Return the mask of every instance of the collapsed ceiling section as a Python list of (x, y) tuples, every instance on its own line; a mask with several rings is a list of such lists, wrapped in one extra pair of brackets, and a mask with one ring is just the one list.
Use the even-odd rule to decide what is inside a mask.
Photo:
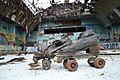
[[(104, 17), (105, 17), (114, 9), (114, 12), (119, 12), (115, 9), (113, 8), (118, 7), (120, 4), (120, 0), (71, 0), (43, 0), (45, 2), (40, 2), (41, 0), (0, 0), (0, 15), (4, 16), (15, 22), (23, 27), (26, 31), (27, 32), (32, 31), (37, 27), (39, 27), (40, 23), (43, 19), (49, 19), (54, 18), (54, 19), (62, 17), (77, 16), (81, 15), (82, 13), (83, 15), (86, 14), (97, 13)], [(45, 8), (44, 8), (40, 5), (43, 5), (47, 7)], [(107, 2), (107, 6), (106, 4)], [(47, 5), (49, 6), (46, 6)]]
[(16, 23), (17, 25), (15, 26), (21, 26), (21, 28), (23, 28), (27, 33), (31, 27), (36, 27), (38, 22), (39, 22), (38, 19), (38, 17), (41, 17), (33, 14), (22, 0), (0, 0), (0, 17), (5, 17), (1, 19), (4, 19), (9, 20), (10, 22), (10, 20)]
[(99, 0), (43, 0), (45, 1), (37, 0), (23, 0), (23, 1), (34, 14), (38, 14), (39, 13), (42, 18), (50, 18), (52, 16), (58, 16), (65, 15), (63, 16), (72, 15), (79, 15), (81, 11), (82, 12), (92, 12), (92, 8), (93, 9), (95, 5)]
[[(55, 20), (56, 19), (62, 17), (67, 17), (71, 16), (75, 17), (76, 16), (80, 16), (82, 14), (88, 14), (92, 13), (92, 11), (95, 5), (99, 0), (71, 0), (73, 1), (69, 0), (46, 0), (43, 2), (45, 3), (40, 3), (40, 0), (22, 0), (26, 5), (32, 12), (34, 14), (39, 17), (39, 22), (41, 22), (46, 19), (48, 19), (48, 20), (52, 18)], [(39, 25), (38, 23), (37, 27), (33, 27), (29, 28), (30, 31), (34, 31), (35, 30), (36, 32), (36, 28), (38, 30)], [(39, 7), (43, 4), (45, 5), (46, 3), (48, 6), (49, 7), (43, 8), (44, 7)]]
[(41, 16), (41, 18), (49, 18), (54, 17), (69, 16), (73, 16), (80, 15), (82, 14), (80, 13), (85, 14), (83, 13), (88, 14), (92, 13), (92, 9), (93, 9), (98, 0), (97, 1), (95, 0), (90, 0), (92, 1), (88, 3), (89, 0), (84, 0), (84, 3), (83, 3), (78, 0), (73, 1), (75, 2), (69, 3), (69, 0), (65, 0), (64, 3), (60, 3), (60, 4), (55, 3), (55, 1), (53, 0), (51, 2), (51, 6), (45, 9), (41, 9), (39, 13)]

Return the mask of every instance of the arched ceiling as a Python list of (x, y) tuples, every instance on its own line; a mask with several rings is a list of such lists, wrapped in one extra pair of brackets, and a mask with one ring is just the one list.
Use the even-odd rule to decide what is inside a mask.
[[(120, 10), (119, 10), (115, 8), (120, 7), (120, 0), (99, 0), (96, 4), (93, 10), (93, 12), (97, 12), (96, 13), (99, 17), (99, 19), (102, 19), (100, 20), (104, 22), (106, 26), (110, 26), (112, 23), (107, 17), (111, 16), (110, 15), (110, 14), (114, 14), (113, 11), (116, 11), (116, 14), (119, 16), (120, 16), (119, 14), (120, 12)], [(120, 17), (119, 17), (119, 18), (120, 18)]]
[(109, 13), (111, 13), (113, 9), (119, 6), (120, 6), (120, 0), (99, 0), (95, 6), (93, 10), (95, 12), (96, 12), (101, 15), (106, 17)]

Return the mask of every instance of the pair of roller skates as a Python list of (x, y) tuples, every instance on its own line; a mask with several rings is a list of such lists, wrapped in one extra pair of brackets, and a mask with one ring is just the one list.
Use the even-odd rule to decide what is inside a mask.
[[(39, 54), (38, 56), (34, 56), (33, 59), (34, 62), (37, 63), (39, 59), (43, 59), (42, 62), (43, 69), (47, 70), (50, 69), (51, 63), (51, 59), (54, 58), (54, 61), (58, 63), (62, 63), (63, 61), (63, 65), (65, 69), (68, 69), (68, 71), (76, 71), (78, 68), (78, 64), (76, 59), (75, 58), (79, 56), (80, 57), (85, 56), (89, 57), (89, 54), (93, 57), (90, 57), (88, 60), (88, 64), (93, 67), (98, 68), (103, 68), (105, 66), (105, 62), (104, 59), (98, 57), (100, 51), (99, 47), (99, 43), (98, 38), (93, 31), (89, 30), (88, 30), (84, 32), (80, 35), (79, 40), (69, 46), (67, 46), (58, 50), (53, 54), (48, 54), (49, 52), (44, 51), (43, 54)], [(78, 52), (83, 50), (86, 50), (87, 53), (90, 53), (86, 55), (86, 54), (79, 55), (79, 53)]]

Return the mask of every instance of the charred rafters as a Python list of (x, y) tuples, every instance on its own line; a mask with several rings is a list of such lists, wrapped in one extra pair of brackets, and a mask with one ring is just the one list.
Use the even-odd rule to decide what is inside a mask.
[(44, 10), (43, 9), (41, 13), (43, 18), (54, 16), (68, 15), (70, 15), (74, 14), (78, 12), (80, 12), (80, 11), (82, 4), (83, 3), (67, 3), (69, 4), (64, 3), (62, 4), (55, 4), (51, 6)]
[[(31, 2), (28, 0), (29, 5), (27, 6), (35, 13), (40, 11), (40, 8), (35, 5), (38, 5), (38, 2), (39, 0), (36, 1), (32, 0), (32, 2)], [(35, 10), (33, 10), (34, 7)]]
[(98, 1), (100, 0), (90, 0), (92, 1), (88, 3), (89, 0), (84, 0), (84, 3), (82, 3), (78, 0), (74, 1), (76, 2), (71, 3), (67, 3), (57, 4), (54, 0), (50, 0), (51, 6), (46, 9), (42, 10), (41, 11), (40, 13), (42, 18), (47, 18), (59, 16), (69, 16), (80, 15), (80, 12), (85, 12), (85, 10), (86, 8), (88, 13), (89, 11), (91, 14), (94, 7), (97, 2)]
[[(24, 28), (27, 32), (26, 27), (29, 28), (32, 24), (30, 23), (33, 23), (33, 20), (35, 16), (34, 15), (25, 4), (22, 0), (4, 0), (0, 1), (0, 11), (1, 9), (0, 15), (1, 15), (8, 18), (9, 19), (13, 21), (22, 26), (22, 28)], [(13, 16), (15, 16), (14, 20), (13, 17)]]
[(83, 6), (81, 10), (82, 11), (84, 12), (85, 9), (89, 9), (90, 12), (92, 12), (92, 8), (93, 9), (95, 5), (99, 0), (90, 0), (92, 1), (88, 3), (89, 0), (84, 0), (84, 2)]

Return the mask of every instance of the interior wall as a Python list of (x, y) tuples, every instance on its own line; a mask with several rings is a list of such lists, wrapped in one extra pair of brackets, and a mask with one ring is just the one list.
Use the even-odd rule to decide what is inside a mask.
[[(6, 40), (4, 37), (4, 40), (2, 36), (0, 39), (1, 43), (0, 44), (13, 45), (14, 45), (15, 41), (15, 24), (13, 23), (8, 23), (0, 19), (0, 33), (4, 35), (5, 38), (6, 36)], [(6, 42), (7, 42), (7, 43), (6, 44)]]
[[(93, 18), (94, 19), (82, 19), (82, 21), (81, 25), (77, 26), (54, 26), (57, 25), (53, 22), (46, 22), (40, 25), (40, 28), (37, 34), (36, 33), (37, 37), (37, 40), (35, 40), (39, 43), (38, 44), (43, 46), (44, 45), (45, 46), (50, 45), (48, 44), (55, 40), (60, 40), (61, 39), (61, 35), (64, 33), (50, 34), (44, 34), (44, 28), (56, 28), (71, 27), (79, 27), (83, 26), (87, 28), (85, 29), (91, 29), (99, 36), (100, 42), (103, 42), (109, 39), (109, 36), (108, 31), (106, 27), (107, 26), (105, 26), (99, 21)], [(74, 43), (77, 39), (78, 41), (78, 37), (81, 32), (72, 32), (68, 33), (70, 35), (70, 37)]]
[(117, 25), (112, 25), (112, 33), (111, 38), (112, 36), (112, 41), (119, 42), (120, 42), (120, 24), (115, 24)]

